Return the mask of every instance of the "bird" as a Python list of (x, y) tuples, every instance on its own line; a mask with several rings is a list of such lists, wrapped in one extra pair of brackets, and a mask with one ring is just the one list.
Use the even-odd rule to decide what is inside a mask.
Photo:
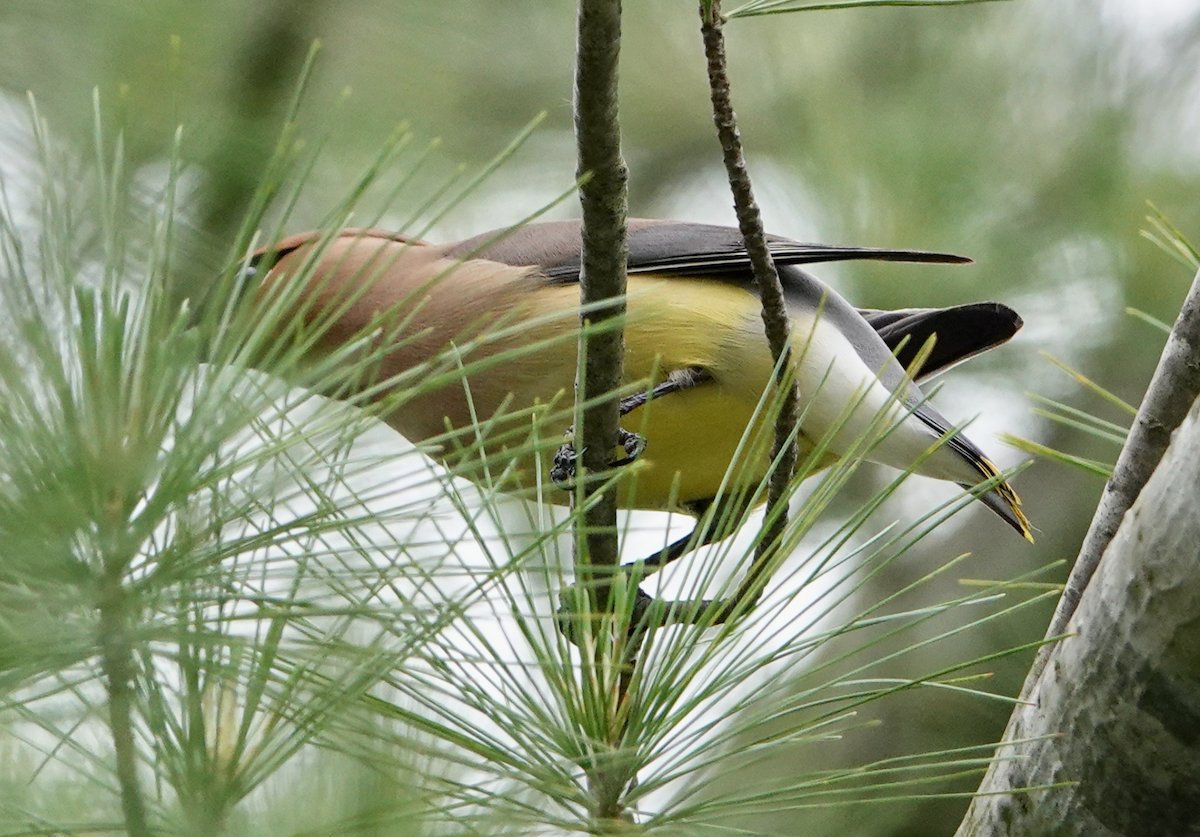
[[(580, 322), (581, 222), (554, 220), (495, 231), (442, 245), (382, 230), (360, 228), (295, 234), (254, 253), (246, 273), (259, 306), (273, 294), (291, 293), (291, 313), (281, 319), (313, 358), (329, 358), (356, 342), (377, 351), (372, 375), (339, 387), (333, 397), (388, 400), (380, 417), (413, 444), (425, 444), (469, 479), (482, 477), (471, 429), (483, 423), (514, 451), (527, 448), (539, 408), (549, 424), (536, 431), (547, 464), (571, 426)], [(749, 258), (739, 229), (687, 222), (630, 218), (627, 228), (628, 255), (622, 424), (638, 442), (624, 458), (638, 477), (618, 482), (618, 502), (623, 508), (680, 511), (699, 518), (730, 495), (761, 481), (770, 464), (765, 445), (749, 451), (742, 442), (751, 424), (764, 422), (759, 405), (773, 378), (774, 366), (764, 332)], [(818, 470), (851, 453), (882, 412), (894, 426), (864, 454), (866, 460), (920, 474), (975, 490), (979, 501), (1030, 542), (1033, 532), (1016, 493), (981, 449), (939, 412), (920, 389), (921, 382), (1010, 339), (1023, 324), (1019, 315), (1001, 302), (980, 302), (942, 308), (858, 309), (803, 267), (809, 264), (861, 259), (942, 264), (970, 262), (965, 257), (930, 251), (807, 244), (779, 236), (767, 236), (789, 313), (802, 420), (799, 433), (800, 460)], [(681, 538), (642, 562), (650, 571), (728, 533), (713, 525)], [(566, 505), (571, 492), (550, 490), (541, 496)], [(528, 469), (514, 468), (517, 482), (530, 480)]]

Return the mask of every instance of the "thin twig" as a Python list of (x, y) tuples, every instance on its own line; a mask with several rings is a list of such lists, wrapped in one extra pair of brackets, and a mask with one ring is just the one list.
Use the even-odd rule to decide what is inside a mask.
[[(595, 614), (607, 614), (612, 610), (611, 582), (619, 564), (615, 492), (610, 489), (598, 498), (591, 496), (602, 484), (589, 477), (608, 471), (619, 433), (619, 399), (603, 397), (619, 388), (623, 373), (624, 336), (622, 328), (588, 328), (624, 316), (628, 250), (626, 232), (628, 171), (621, 154), (618, 114), (618, 65), (621, 29), (621, 0), (580, 0), (575, 88), (575, 121), (582, 210), (581, 303), (588, 312), (582, 319), (586, 338), (581, 341), (577, 398), (591, 403), (578, 419), (576, 442), (583, 478), (578, 481), (583, 507), (583, 527), (576, 534), (577, 567)], [(594, 807), (591, 815), (600, 821), (629, 819), (622, 800), (627, 782), (627, 772), (599, 764), (589, 770), (588, 779)], [(597, 671), (610, 670), (603, 661), (616, 653), (615, 643), (608, 637), (597, 644)], [(614, 707), (627, 700), (628, 677), (623, 673), (617, 680)], [(607, 746), (619, 752), (625, 729), (612, 729)]]
[(146, 818), (144, 798), (138, 776), (136, 745), (132, 719), (134, 700), (133, 673), (133, 654), (129, 639), (129, 626), (125, 591), (121, 586), (119, 574), (107, 569), (100, 581), (99, 616), (99, 643), (101, 651), (101, 667), (107, 683), (109, 719), (126, 830), (131, 837), (146, 837), (149, 833)]
[[(1180, 311), (1092, 521), (1046, 635), (1049, 640), (1063, 635), (1088, 584), (1121, 523), (1163, 456), (1175, 431), (1200, 393), (1200, 275), (1198, 271)], [(1042, 646), (1022, 688), (1023, 699), (1032, 693), (1056, 644), (1052, 642)]]
[(789, 442), (798, 419), (798, 391), (790, 372), (790, 324), (779, 275), (767, 245), (761, 214), (755, 201), (732, 105), (719, 0), (700, 0), (703, 37), (715, 124), (733, 197), (736, 214), (762, 302), (762, 316), (776, 371), (775, 382), (783, 398), (776, 420), (772, 458), (777, 466), (771, 475), (763, 529), (753, 562), (736, 594), (735, 605), (751, 606), (761, 594), (773, 553), (787, 525), (787, 491), (798, 456), (795, 442)]
[[(578, 60), (575, 89), (575, 118), (579, 158), (577, 173), (581, 180), (582, 232), (581, 304), (589, 308), (582, 326), (597, 325), (624, 315), (628, 250), (625, 227), (627, 168), (621, 155), (617, 100), (617, 62), (619, 57), (621, 0), (581, 0), (579, 13)], [(619, 401), (602, 397), (621, 386), (624, 335), (621, 328), (590, 329), (581, 347), (578, 399), (593, 402), (583, 413), (577, 441), (585, 478), (579, 481), (586, 497), (598, 483), (585, 477), (607, 471), (618, 439)], [(609, 491), (601, 501), (590, 505), (585, 514), (586, 536), (580, 554), (581, 566), (591, 566), (599, 584), (584, 578), (588, 590), (595, 590), (598, 609), (606, 611), (610, 578), (618, 563), (615, 495)], [(594, 306), (607, 301), (602, 309)]]

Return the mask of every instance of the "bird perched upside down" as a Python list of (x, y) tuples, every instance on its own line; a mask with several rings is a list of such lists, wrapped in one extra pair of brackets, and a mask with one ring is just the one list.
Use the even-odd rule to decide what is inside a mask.
[[(313, 232), (290, 237), (255, 255), (261, 294), (280, 290), (289, 276), (304, 275), (293, 318), (316, 330), (314, 354), (330, 352), (371, 334), (388, 335), (371, 385), (442, 357), (481, 361), (460, 379), (401, 401), (382, 417), (410, 441), (420, 443), (498, 415), (560, 400), (558, 423), (547, 436), (566, 431), (571, 421), (570, 405), (560, 403), (574, 388), (579, 317), (580, 224), (553, 221), (438, 246), (376, 230), (344, 230), (331, 240)], [(774, 375), (748, 258), (737, 229), (688, 223), (636, 220), (630, 222), (625, 367), (626, 383), (642, 382), (641, 392), (622, 400), (623, 425), (645, 439), (629, 449), (638, 474), (619, 488), (619, 502), (626, 508), (683, 510), (699, 517), (719, 498), (728, 471), (736, 487), (757, 484), (769, 466), (765, 449), (734, 465), (741, 441)], [(1008, 340), (1023, 324), (1015, 311), (991, 302), (940, 309), (858, 310), (804, 269), (802, 264), (854, 259), (939, 263), (965, 263), (961, 257), (938, 253), (810, 245), (772, 236), (768, 241), (780, 275), (792, 324), (803, 423), (800, 430), (801, 462), (824, 439), (821, 467), (850, 452), (883, 410), (897, 426), (869, 450), (868, 460), (907, 470), (954, 427), (926, 401), (905, 370), (934, 334), (936, 339), (915, 378), (919, 381)], [(921, 462), (915, 472), (968, 487), (999, 477), (996, 468), (976, 445), (959, 432)], [(1014, 491), (1002, 480), (979, 496), (1004, 521), (1031, 540), (1030, 527)], [(662, 564), (719, 535), (708, 532), (701, 538), (682, 539), (645, 563)], [(514, 448), (528, 433), (528, 414), (509, 424)]]

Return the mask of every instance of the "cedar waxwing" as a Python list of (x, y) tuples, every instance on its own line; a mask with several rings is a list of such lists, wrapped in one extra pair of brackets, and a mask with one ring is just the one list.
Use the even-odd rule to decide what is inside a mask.
[[(516, 446), (529, 436), (529, 407), (557, 401), (559, 422), (545, 432), (546, 463), (571, 423), (579, 321), (580, 224), (574, 221), (534, 224), (438, 246), (377, 230), (346, 230), (331, 239), (316, 232), (292, 236), (257, 254), (252, 269), (263, 278), (257, 294), (280, 292), (286, 278), (301, 272), (308, 278), (295, 295), (295, 322), (315, 330), (313, 355), (336, 351), (357, 339), (388, 340), (372, 381), (362, 381), (358, 391), (419, 366), (467, 367), (447, 384), (399, 401), (383, 418), (407, 439), (418, 444), (507, 412), (524, 430), (511, 438)], [(637, 478), (620, 482), (618, 500), (625, 508), (681, 510), (700, 517), (719, 495), (728, 471), (737, 487), (756, 484), (768, 469), (768, 453), (761, 449), (729, 469), (774, 373), (763, 329), (759, 302), (741, 235), (736, 229), (690, 223), (634, 220), (629, 221), (625, 383), (643, 382), (643, 394), (622, 400), (623, 426), (645, 440), (636, 457)], [(970, 261), (950, 254), (814, 245), (769, 236), (791, 318), (802, 421), (799, 437), (802, 462), (825, 440), (820, 468), (851, 451), (884, 410), (895, 427), (866, 453), (867, 460), (907, 470), (954, 427), (931, 406), (905, 370), (937, 336), (915, 377), (919, 381), (1008, 340), (1023, 324), (1014, 310), (992, 302), (941, 309), (857, 310), (799, 265), (853, 259), (946, 263)], [(997, 468), (961, 431), (926, 457), (915, 472), (968, 487), (998, 478)], [(1024, 537), (1033, 540), (1018, 497), (1005, 481), (998, 481), (978, 498)], [(724, 534), (706, 533), (690, 542), (685, 537), (645, 563), (658, 566)], [(402, 384), (375, 388), (382, 398)]]

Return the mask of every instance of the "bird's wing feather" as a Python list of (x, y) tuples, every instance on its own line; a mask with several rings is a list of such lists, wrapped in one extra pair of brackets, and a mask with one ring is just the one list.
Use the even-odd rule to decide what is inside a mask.
[[(693, 223), (631, 219), (628, 226), (629, 272), (698, 275), (748, 274), (751, 267), (740, 232), (735, 228)], [(512, 265), (537, 265), (551, 281), (566, 284), (578, 281), (580, 270), (580, 225), (577, 220), (525, 226), (500, 235), (492, 233), (455, 243), (446, 248), (445, 255), (458, 258), (483, 258)], [(939, 263), (967, 263), (969, 259), (951, 254), (913, 250), (880, 249), (807, 244), (769, 235), (768, 243), (777, 265), (786, 265), (860, 259)]]
[(891, 311), (859, 308), (859, 313), (876, 331), (903, 367), (908, 369), (931, 336), (938, 335), (933, 348), (916, 376), (919, 381), (930, 378), (972, 357), (1009, 340), (1024, 325), (1020, 316), (1008, 306), (994, 302), (982, 302), (939, 309), (906, 309)]
[[(1021, 317), (1004, 305), (988, 302), (941, 309), (857, 310), (893, 353), (897, 351), (899, 364), (906, 369), (933, 333), (939, 337), (918, 378), (925, 379), (1006, 341), (1021, 327)], [(631, 219), (629, 223), (629, 272), (686, 275), (713, 275), (749, 285), (750, 263), (739, 231), (734, 228), (682, 222)], [(453, 259), (481, 258), (513, 266), (535, 266), (552, 282), (565, 284), (579, 281), (579, 221), (559, 221), (494, 232), (435, 248), (439, 257)], [(823, 308), (853, 332), (852, 313), (832, 310), (849, 307), (822, 301), (829, 289), (794, 266), (811, 262), (864, 259), (943, 263), (962, 263), (970, 260), (949, 254), (923, 251), (863, 248), (805, 244), (780, 237), (769, 237), (769, 243), (790, 301)], [(272, 263), (300, 247), (318, 242), (321, 234), (312, 232), (290, 237), (256, 253), (253, 264), (265, 259)], [(418, 243), (400, 235), (377, 229), (346, 229), (338, 237)], [(852, 342), (874, 368), (885, 363), (874, 340), (862, 337)]]
[[(903, 343), (898, 360), (906, 368), (933, 333), (940, 337), (919, 375), (926, 378), (1009, 339), (1022, 324), (1013, 310), (997, 303), (982, 303), (943, 309), (910, 309), (893, 312), (866, 310), (858, 312), (883, 340), (881, 345), (863, 325), (852, 308), (799, 266), (808, 263), (860, 259), (956, 264), (971, 260), (951, 254), (914, 250), (864, 248), (807, 244), (776, 236), (767, 237), (790, 307), (795, 311), (821, 309), (845, 331), (864, 360), (876, 373), (884, 369), (886, 382), (892, 386), (899, 381), (900, 369), (888, 363), (888, 355)], [(683, 222), (631, 219), (628, 224), (629, 272), (716, 277), (752, 288), (750, 263), (740, 231), (735, 228)], [(580, 269), (580, 222), (562, 221), (525, 226), (508, 231), (488, 233), (444, 247), (442, 255), (452, 258), (482, 258), (511, 265), (536, 266), (550, 282), (565, 284), (578, 282)]]
[[(630, 259), (630, 272), (676, 273), (694, 275), (750, 273), (751, 265), (740, 231), (735, 228), (685, 223), (665, 223), (631, 228), (629, 237)], [(801, 243), (777, 236), (767, 236), (768, 246), (777, 265), (793, 265), (859, 259), (944, 263), (964, 263), (970, 260), (951, 254), (911, 250), (878, 249)]]

